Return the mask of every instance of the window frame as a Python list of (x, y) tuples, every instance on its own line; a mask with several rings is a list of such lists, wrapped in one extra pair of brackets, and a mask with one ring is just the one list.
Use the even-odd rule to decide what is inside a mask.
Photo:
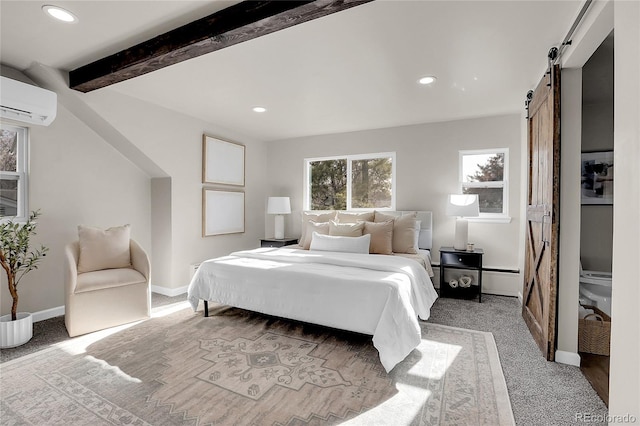
[(16, 172), (4, 171), (0, 171), (0, 177), (4, 179), (18, 180), (17, 201), (17, 212), (16, 216), (0, 216), (0, 222), (5, 222), (11, 220), (18, 222), (26, 222), (29, 214), (29, 175), (28, 171), (29, 159), (29, 146), (28, 142), (29, 128), (1, 122), (0, 123), (0, 128), (17, 132), (17, 137), (16, 146), (17, 150), (16, 165)]
[[(492, 148), (488, 149), (466, 150), (459, 150), (458, 181), (459, 192), (463, 193), (464, 188), (503, 188), (503, 209), (502, 213), (486, 213), (480, 212), (480, 217), (468, 217), (468, 221), (484, 222), (482, 221), (501, 222), (510, 222), (509, 209), (509, 148)], [(464, 182), (463, 167), (463, 158), (467, 155), (504, 154), (504, 160), (503, 181), (474, 182)]]
[(360, 160), (370, 160), (380, 158), (392, 158), (391, 183), (391, 207), (375, 208), (375, 210), (382, 211), (395, 211), (396, 207), (396, 152), (381, 152), (379, 153), (358, 154), (350, 155), (332, 156), (308, 158), (304, 159), (303, 189), (304, 211), (311, 211), (311, 192), (310, 188), (311, 182), (311, 177), (310, 168), (312, 162), (339, 160), (346, 160), (347, 164), (347, 183), (346, 206), (346, 211), (371, 211), (373, 208), (353, 208), (351, 199), (352, 191), (352, 162)]

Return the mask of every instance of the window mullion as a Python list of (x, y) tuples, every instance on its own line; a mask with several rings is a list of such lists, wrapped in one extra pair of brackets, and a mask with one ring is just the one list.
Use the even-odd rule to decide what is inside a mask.
[(504, 181), (486, 181), (484, 182), (462, 182), (462, 187), (465, 188), (502, 188), (506, 185)]
[(351, 157), (347, 156), (346, 160), (347, 164), (347, 180), (346, 203), (346, 210), (351, 210), (352, 202), (351, 204), (352, 188), (352, 161)]

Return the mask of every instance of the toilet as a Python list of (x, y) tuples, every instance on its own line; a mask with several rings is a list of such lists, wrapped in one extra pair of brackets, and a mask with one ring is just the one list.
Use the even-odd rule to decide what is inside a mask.
[(595, 306), (611, 317), (612, 274), (609, 272), (604, 272), (585, 270), (582, 269), (582, 265), (580, 265), (579, 296), (580, 304)]

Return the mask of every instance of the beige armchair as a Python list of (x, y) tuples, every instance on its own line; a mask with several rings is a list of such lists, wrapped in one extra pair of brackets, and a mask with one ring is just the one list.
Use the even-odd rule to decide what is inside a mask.
[(137, 242), (130, 240), (130, 254), (132, 267), (113, 269), (105, 269), (82, 273), (78, 273), (79, 245), (77, 241), (67, 245), (65, 251), (65, 324), (68, 332), (71, 337), (143, 319), (150, 317), (150, 291), (149, 284), (150, 266), (148, 256)]

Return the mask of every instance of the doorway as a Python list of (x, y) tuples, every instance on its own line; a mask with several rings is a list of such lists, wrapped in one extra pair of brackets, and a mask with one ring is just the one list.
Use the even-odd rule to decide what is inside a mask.
[[(579, 345), (580, 369), (603, 400), (608, 406), (609, 386), (609, 347), (611, 323), (611, 281), (613, 238), (613, 197), (614, 101), (614, 32), (612, 31), (582, 67), (582, 105), (581, 170), (580, 254), (581, 268), (579, 291), (579, 302), (585, 309), (580, 309)], [(596, 324), (587, 323), (588, 320), (600, 322)]]

